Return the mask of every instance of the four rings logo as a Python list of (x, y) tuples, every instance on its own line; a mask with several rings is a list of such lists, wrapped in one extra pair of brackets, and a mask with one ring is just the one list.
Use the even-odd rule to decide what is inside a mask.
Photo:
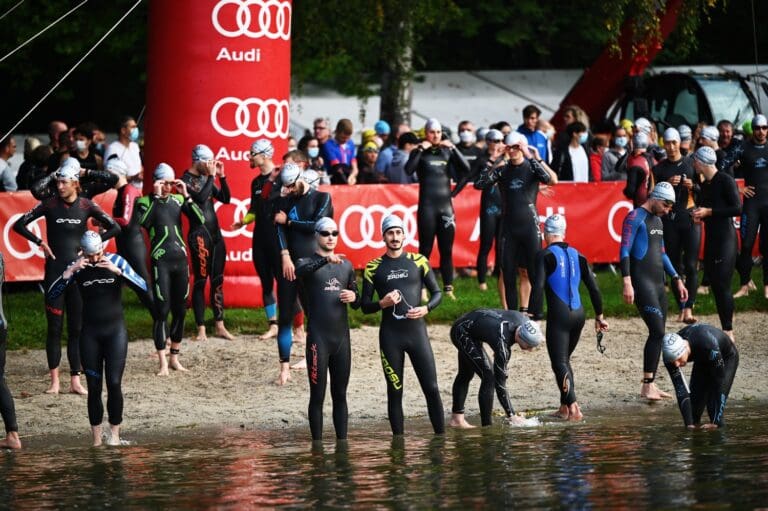
[(417, 205), (407, 206), (396, 204), (388, 207), (378, 204), (367, 206), (356, 204), (346, 208), (339, 219), (340, 235), (345, 245), (351, 249), (356, 250), (368, 247), (379, 249), (385, 247), (381, 232), (381, 222), (388, 214), (396, 214), (404, 220), (406, 237), (404, 245), (417, 245), (414, 238), (417, 233), (417, 222), (416, 217)]
[(220, 219), (220, 232), (224, 238), (233, 238), (242, 235), (249, 238), (253, 237), (252, 232), (247, 229), (247, 225), (235, 230), (229, 230), (231, 225), (235, 222), (241, 221), (248, 212), (250, 207), (250, 198), (241, 200), (231, 196), (230, 205), (234, 205), (235, 208), (230, 218), (222, 219), (222, 214), (218, 214), (220, 208), (225, 205), (219, 202), (214, 203), (214, 209), (217, 213)]
[(254, 38), (282, 39), (287, 41), (290, 37), (292, 8), (290, 1), (268, 0), (221, 0), (214, 8), (211, 14), (211, 20), (214, 27), (222, 36), (233, 38), (243, 36)]
[(251, 98), (242, 99), (230, 96), (219, 99), (212, 108), (210, 116), (211, 124), (216, 131), (223, 136), (230, 137), (246, 136), (250, 138), (264, 137), (269, 138), (287, 138), (289, 130), (289, 102), (286, 100)]
[[(18, 213), (11, 216), (3, 228), (3, 241), (4, 245), (8, 251), (14, 258), (22, 260), (28, 259), (34, 256), (44, 258), (44, 253), (37, 245), (32, 242), (25, 239), (18, 235), (9, 236), (13, 225), (18, 219), (24, 215), (23, 213)], [(28, 228), (36, 237), (41, 238), (41, 231), (39, 223), (42, 217), (37, 219), (33, 222), (27, 225)], [(14, 247), (11, 238), (13, 238), (13, 242), (19, 244), (26, 243), (25, 249), (19, 250)]]

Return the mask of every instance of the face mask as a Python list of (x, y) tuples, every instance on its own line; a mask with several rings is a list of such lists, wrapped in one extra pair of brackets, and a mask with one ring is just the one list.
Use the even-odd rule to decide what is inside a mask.
[(626, 137), (616, 137), (615, 140), (615, 145), (621, 148), (625, 148), (626, 147), (628, 142), (628, 138)]
[(311, 147), (307, 149), (308, 155), (310, 158), (314, 158), (318, 157), (319, 153), (319, 148), (317, 147)]
[(133, 127), (130, 132), (130, 140), (134, 142), (137, 142), (139, 138), (139, 131), (138, 127)]
[(466, 130), (459, 132), (459, 138), (462, 143), (472, 143), (474, 140), (474, 135), (471, 131), (467, 130)]
[(104, 152), (104, 143), (100, 142), (99, 142), (95, 144), (95, 148), (97, 152), (102, 153)]
[(586, 143), (588, 139), (588, 134), (585, 132), (581, 134), (579, 139), (579, 143), (582, 144)]
[(76, 139), (75, 144), (77, 151), (84, 151), (87, 149), (88, 145), (86, 141), (82, 140), (77, 140)]

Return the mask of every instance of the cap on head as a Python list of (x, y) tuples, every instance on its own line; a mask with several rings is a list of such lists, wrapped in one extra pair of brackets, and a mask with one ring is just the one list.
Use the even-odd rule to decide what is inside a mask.
[(323, 217), (316, 221), (314, 228), (315, 232), (328, 231), (338, 231), (338, 227), (336, 222), (332, 218), (328, 217)]
[(389, 230), (395, 228), (399, 228), (404, 231), (405, 229), (404, 223), (402, 219), (394, 214), (389, 214), (391, 215), (386, 216), (382, 222), (381, 228), (382, 236)]
[(494, 129), (489, 129), (485, 135), (486, 142), (501, 142), (504, 137), (501, 131)]
[(652, 127), (651, 122), (647, 118), (641, 117), (636, 119), (634, 124), (637, 131), (646, 133), (646, 134), (650, 135)]
[(524, 135), (520, 133), (515, 131), (516, 132), (510, 132), (504, 139), (504, 144), (510, 147), (516, 145), (518, 145), (522, 147), (528, 146), (527, 139)]
[(650, 144), (650, 139), (648, 135), (644, 132), (640, 131), (635, 134), (633, 138), (633, 144), (634, 148), (639, 149), (646, 149)]
[(263, 154), (267, 158), (272, 158), (274, 153), (274, 148), (271, 142), (267, 139), (258, 139), (252, 143), (250, 149), (251, 153), (258, 155), (259, 154)]
[(88, 230), (84, 233), (80, 240), (80, 245), (85, 255), (93, 255), (98, 253), (103, 250), (103, 245), (102, 240), (100, 236), (97, 232)]
[(663, 136), (663, 140), (666, 142), (676, 141), (679, 142), (681, 141), (681, 136), (678, 130), (672, 127), (669, 127), (664, 131)]
[(762, 126), (768, 126), (768, 120), (765, 115), (761, 114), (757, 114), (759, 115), (754, 116), (752, 120), (751, 125), (753, 131), (755, 127)]
[(206, 145), (202, 144), (197, 144), (192, 150), (191, 156), (193, 162), (209, 161), (214, 159), (214, 154), (212, 150)]
[(694, 160), (698, 161), (703, 164), (708, 165), (715, 165), (717, 158), (716, 152), (711, 147), (703, 146), (698, 148), (694, 154)]
[(377, 134), (375, 130), (371, 128), (367, 128), (367, 129), (362, 130), (361, 137), (363, 144), (373, 141), (377, 138)]
[(634, 125), (633, 124), (631, 120), (624, 118), (626, 119), (622, 119), (619, 123), (619, 125), (627, 131), (631, 131)]
[(390, 125), (384, 120), (378, 120), (374, 126), (375, 133), (379, 135), (389, 135), (391, 131)]
[(283, 186), (290, 186), (294, 184), (299, 178), (301, 174), (301, 168), (294, 163), (284, 163), (280, 173), (281, 182)]
[(488, 128), (484, 127), (479, 127), (476, 132), (476, 136), (477, 140), (487, 140), (487, 134), (490, 130)]
[(679, 133), (681, 141), (682, 140), (691, 140), (692, 138), (692, 132), (690, 127), (684, 124), (680, 125), (677, 129)]
[(320, 176), (316, 170), (310, 169), (305, 169), (301, 174), (300, 179), (309, 185), (313, 189), (317, 189), (320, 183)]
[(527, 320), (518, 328), (518, 334), (521, 340), (531, 347), (535, 347), (539, 345), (543, 338), (540, 328), (537, 323)]
[(378, 145), (374, 142), (368, 142), (363, 145), (362, 151), (365, 152), (378, 152), (379, 150)]
[(66, 159), (56, 171), (55, 176), (57, 180), (70, 180), (79, 181), (80, 173), (80, 165), (77, 159), (71, 157)]
[(118, 176), (127, 176), (128, 172), (128, 168), (126, 164), (121, 160), (117, 158), (112, 158), (106, 162), (105, 168), (109, 172)]
[(716, 127), (712, 126), (705, 126), (701, 131), (700, 137), (714, 142), (718, 141), (719, 136), (719, 132)]
[(426, 121), (425, 126), (425, 132), (427, 132), (433, 130), (438, 130), (442, 131), (442, 126), (440, 122), (440, 121), (435, 118), (431, 118)]
[(676, 333), (668, 333), (664, 335), (662, 343), (663, 362), (672, 362), (678, 359), (685, 352), (687, 345), (686, 340)]
[(171, 166), (166, 163), (160, 163), (155, 169), (153, 174), (154, 180), (171, 180), (175, 179), (175, 172)]
[(553, 214), (548, 217), (545, 221), (544, 229), (546, 234), (564, 236), (566, 231), (566, 220), (564, 216), (559, 214)]
[(665, 182), (660, 182), (655, 185), (649, 196), (651, 198), (660, 200), (665, 201), (675, 201), (675, 194), (673, 186), (669, 182), (663, 181)]

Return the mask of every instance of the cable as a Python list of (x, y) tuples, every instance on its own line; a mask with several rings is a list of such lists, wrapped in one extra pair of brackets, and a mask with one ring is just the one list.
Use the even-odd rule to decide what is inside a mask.
[(137, 0), (119, 20), (92, 46), (66, 73), (27, 113), (23, 115), (21, 119), (9, 130), (0, 139), (1, 140), (12, 134), (15, 129), (49, 96), (53, 93), (60, 84), (92, 53), (143, 0)]
[[(758, 44), (757, 40), (757, 36), (756, 21), (754, 0), (752, 0), (751, 3), (752, 18), (753, 30), (753, 34), (754, 50), (755, 58), (756, 74), (759, 74)], [(759, 89), (759, 85), (756, 76), (755, 79), (755, 85), (756, 95), (758, 103), (758, 110), (762, 113), (761, 99), (761, 95)]]
[(24, 42), (16, 48), (1, 58), (0, 57), (0, 62), (2, 62), (10, 56), (22, 48), (42, 34), (55, 25), (60, 21), (76, 10), (87, 2), (89, 0), (83, 0), (82, 2), (63, 15), (39, 32)]
[(12, 7), (6, 12), (4, 14), (0, 15), (0, 20), (1, 20), (9, 14), (24, 2), (24, 0), (20, 0), (17, 4)]

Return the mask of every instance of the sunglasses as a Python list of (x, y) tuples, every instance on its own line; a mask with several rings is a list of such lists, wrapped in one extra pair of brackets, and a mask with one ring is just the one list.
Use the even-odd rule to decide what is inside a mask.
[(333, 236), (334, 237), (338, 237), (339, 233), (340, 232), (338, 230), (330, 231), (321, 230), (323, 231), (317, 231), (320, 236), (325, 237)]
[(251, 157), (255, 157), (259, 155), (264, 154), (264, 152), (257, 152), (251, 151), (250, 154)]
[(521, 150), (521, 146), (519, 145), (513, 145), (509, 147), (511, 148), (510, 149), (515, 151), (519, 151)]
[(500, 143), (503, 141), (500, 139), (490, 139), (486, 142), (491, 143)]
[(768, 130), (768, 126), (757, 126), (752, 129), (755, 130), (759, 130), (764, 131)]
[(315, 126), (313, 128), (315, 131), (320, 130), (324, 130), (329, 128), (326, 126)]
[(668, 200), (664, 200), (663, 203), (664, 205), (669, 207), (674, 206), (675, 202), (673, 201)]

